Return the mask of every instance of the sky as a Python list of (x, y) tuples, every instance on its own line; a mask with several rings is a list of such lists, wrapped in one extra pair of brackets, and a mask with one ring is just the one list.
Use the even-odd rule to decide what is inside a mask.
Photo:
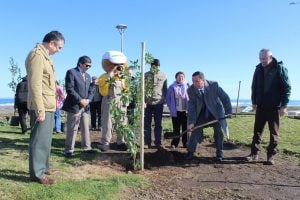
[[(102, 55), (109, 50), (120, 50), (121, 36), (115, 27), (119, 24), (125, 24), (129, 27), (124, 31), (124, 52), (129, 60), (141, 59), (141, 43), (146, 42), (146, 50), (161, 61), (161, 70), (167, 74), (169, 85), (175, 80), (174, 76), (176, 72), (181, 71), (185, 72), (187, 81), (191, 83), (191, 76), (194, 71), (203, 71), (207, 79), (218, 81), (220, 86), (228, 93), (231, 99), (237, 99), (239, 82), (241, 80), (240, 99), (250, 99), (251, 93), (251, 84), (255, 66), (259, 63), (258, 54), (263, 47), (271, 49), (275, 58), (282, 61), (288, 70), (292, 86), (291, 100), (300, 100), (300, 77), (299, 59), (300, 55), (300, 4), (289, 5), (293, 1), (283, 0), (165, 0), (116, 0), (112, 1), (90, 0), (53, 0), (49, 1), (39, 0), (28, 0), (24, 1), (12, 0), (2, 0), (1, 4), (0, 21), (1, 32), (0, 43), (0, 67), (3, 74), (0, 79), (0, 98), (13, 98), (14, 94), (8, 86), (12, 76), (9, 71), (9, 58), (13, 57), (21, 69), (21, 75), (27, 74), (23, 63), (30, 50), (34, 47), (36, 43), (41, 42), (45, 34), (53, 30), (58, 30), (63, 33), (66, 40), (64, 48), (52, 57), (55, 64), (55, 72), (57, 80), (63, 80), (68, 69), (75, 67), (79, 56), (88, 55), (92, 60), (92, 68), (87, 72), (93, 76), (100, 76), (103, 72), (101, 61)], [(150, 70), (147, 65), (145, 71)]]

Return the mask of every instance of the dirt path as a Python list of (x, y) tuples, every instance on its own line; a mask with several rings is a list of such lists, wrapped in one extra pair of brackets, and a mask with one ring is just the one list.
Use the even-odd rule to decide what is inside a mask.
[(133, 189), (125, 191), (124, 198), (127, 199), (187, 199), (300, 199), (300, 163), (287, 157), (286, 158), (277, 156), (275, 166), (264, 165), (266, 155), (261, 152), (259, 162), (251, 163), (245, 161), (244, 156), (249, 155), (249, 148), (238, 146), (231, 144), (226, 144), (224, 153), (225, 159), (221, 165), (214, 162), (215, 149), (211, 143), (207, 142), (198, 145), (197, 156), (193, 161), (186, 161), (184, 158), (186, 150), (181, 147), (174, 151), (167, 147), (166, 150), (155, 151), (155, 149), (147, 150), (145, 155), (146, 169), (143, 175), (149, 180), (149, 185), (142, 189)]

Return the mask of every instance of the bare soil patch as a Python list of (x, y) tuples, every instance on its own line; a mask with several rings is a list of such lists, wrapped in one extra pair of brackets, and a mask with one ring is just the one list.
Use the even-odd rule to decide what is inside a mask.
[[(195, 159), (189, 161), (185, 159), (186, 149), (180, 147), (174, 150), (170, 146), (170, 141), (164, 140), (165, 147), (160, 149), (153, 148), (145, 149), (145, 171), (140, 173), (148, 180), (148, 184), (143, 188), (128, 188), (123, 192), (122, 199), (141, 199), (145, 200), (150, 199), (245, 199), (300, 199), (300, 163), (299, 159), (283, 155), (276, 156), (276, 164), (273, 166), (265, 165), (266, 155), (263, 151), (260, 154), (259, 162), (247, 162), (245, 158), (251, 150), (247, 147), (238, 145), (228, 142), (224, 142), (224, 152), (225, 160), (220, 164), (215, 162), (215, 149), (213, 141), (207, 140), (198, 146)], [(98, 162), (106, 163), (111, 169), (125, 171), (130, 163), (130, 155), (125, 152), (121, 152), (113, 149), (104, 153), (100, 153)], [(94, 133), (93, 141), (98, 142), (100, 133)]]

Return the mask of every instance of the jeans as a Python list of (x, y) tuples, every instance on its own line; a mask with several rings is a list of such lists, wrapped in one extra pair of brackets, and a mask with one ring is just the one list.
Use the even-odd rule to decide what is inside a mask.
[(161, 145), (162, 127), (162, 120), (163, 108), (163, 104), (151, 105), (147, 104), (147, 106), (145, 109), (144, 128), (145, 137), (144, 140), (146, 145), (151, 145), (152, 140), (151, 137), (151, 129), (152, 119), (152, 115), (154, 115), (154, 120), (155, 124), (154, 133), (155, 140), (154, 143), (156, 146), (160, 146)]
[(55, 131), (57, 132), (61, 132), (62, 131), (61, 128), (61, 110), (60, 109), (56, 109), (55, 116)]

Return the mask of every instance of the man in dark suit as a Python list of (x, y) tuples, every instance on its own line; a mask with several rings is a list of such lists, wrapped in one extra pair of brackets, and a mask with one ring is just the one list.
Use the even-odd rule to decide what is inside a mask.
[(203, 128), (193, 130), (193, 127), (216, 119), (223, 119), (218, 122), (212, 125), (214, 131), (214, 136), (216, 148), (216, 160), (220, 163), (223, 159), (223, 132), (228, 134), (228, 129), (226, 121), (224, 118), (225, 114), (230, 115), (232, 114), (232, 109), (231, 102), (229, 97), (223, 89), (219, 86), (217, 82), (213, 81), (209, 81), (205, 80), (204, 73), (197, 71), (192, 76), (193, 85), (189, 87), (187, 91), (189, 96), (188, 113), (188, 129), (192, 130), (191, 136), (188, 145), (188, 151), (187, 158), (192, 160), (195, 150), (196, 152), (197, 143), (201, 143), (203, 139)]
[(67, 96), (64, 103), (62, 109), (67, 112), (67, 132), (65, 146), (65, 156), (70, 157), (73, 155), (76, 137), (79, 125), (80, 123), (81, 139), (81, 146), (85, 152), (92, 152), (89, 129), (89, 115), (90, 117), (89, 108), (89, 103), (93, 97), (93, 89), (94, 88), (90, 87), (91, 79), (90, 75), (86, 72), (91, 66), (91, 59), (87, 56), (83, 56), (79, 58), (79, 59), (76, 67), (67, 71), (65, 81)]

